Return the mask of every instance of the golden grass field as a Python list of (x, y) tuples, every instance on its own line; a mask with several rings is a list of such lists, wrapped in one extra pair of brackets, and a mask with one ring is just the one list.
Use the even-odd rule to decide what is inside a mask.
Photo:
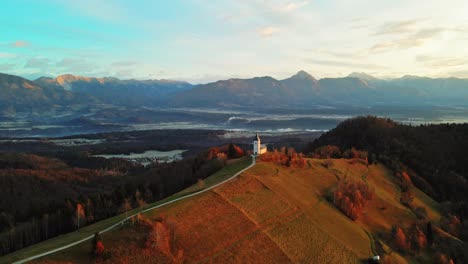
[[(143, 217), (155, 222), (163, 216), (173, 229), (173, 244), (184, 252), (184, 263), (360, 263), (365, 259), (373, 255), (375, 243), (379, 242), (388, 255), (387, 259), (393, 263), (414, 263), (413, 257), (402, 256), (390, 249), (388, 238), (391, 227), (396, 224), (404, 225), (417, 221), (416, 217), (411, 210), (399, 203), (399, 188), (390, 171), (382, 165), (372, 165), (368, 167), (361, 163), (343, 159), (334, 160), (332, 166), (328, 168), (322, 166), (323, 160), (309, 159), (305, 168), (287, 168), (271, 163), (259, 162), (253, 167), (235, 179), (206, 193), (145, 213)], [(131, 224), (103, 235), (103, 243), (113, 256), (106, 263), (129, 263), (133, 261), (155, 263), (155, 258), (144, 257), (144, 243), (148, 230)], [(358, 220), (352, 221), (332, 205), (325, 197), (337, 187), (338, 179), (345, 178), (364, 181), (374, 190), (375, 195)], [(90, 242), (82, 244), (36, 261), (36, 263), (89, 263)], [(420, 191), (416, 189), (414, 204), (426, 208), (429, 219), (436, 223), (440, 219), (439, 204)]]

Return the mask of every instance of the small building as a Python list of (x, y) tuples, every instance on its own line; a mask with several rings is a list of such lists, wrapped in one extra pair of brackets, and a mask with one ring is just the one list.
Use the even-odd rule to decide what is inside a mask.
[(368, 263), (375, 264), (381, 263), (380, 262), (380, 256), (378, 255), (376, 255), (368, 259)]
[(261, 142), (261, 140), (257, 132), (256, 135), (253, 140), (253, 154), (256, 155), (260, 155), (268, 151), (266, 145), (262, 145)]

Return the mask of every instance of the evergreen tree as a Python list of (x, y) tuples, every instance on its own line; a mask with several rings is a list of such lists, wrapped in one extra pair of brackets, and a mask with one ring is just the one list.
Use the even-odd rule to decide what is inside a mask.
[(431, 222), (429, 221), (427, 224), (426, 232), (427, 240), (429, 246), (432, 246), (433, 242), (433, 230)]

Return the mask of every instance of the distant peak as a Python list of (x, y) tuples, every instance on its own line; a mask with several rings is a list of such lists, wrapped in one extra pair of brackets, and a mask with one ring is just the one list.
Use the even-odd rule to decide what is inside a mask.
[(377, 80), (377, 78), (369, 74), (362, 72), (354, 72), (350, 74), (346, 77), (352, 77), (360, 79), (366, 81), (373, 80)]
[(404, 75), (404, 76), (400, 78), (402, 79), (422, 79), (426, 77), (422, 77), (414, 75)]
[(291, 77), (292, 78), (297, 79), (308, 80), (312, 80), (316, 81), (316, 79), (310, 74), (303, 70), (300, 70), (300, 71), (296, 73), (296, 74)]
[(50, 81), (55, 80), (51, 77), (46, 76), (42, 76), (34, 80), (35, 82), (38, 81)]

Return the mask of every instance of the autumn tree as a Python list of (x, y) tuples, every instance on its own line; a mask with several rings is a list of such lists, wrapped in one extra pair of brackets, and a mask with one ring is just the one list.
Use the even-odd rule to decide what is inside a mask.
[(96, 232), (92, 240), (91, 241), (92, 246), (92, 250), (91, 252), (94, 257), (99, 258), (97, 257), (102, 257), (105, 249), (102, 239), (99, 233), (100, 232)]
[(140, 209), (141, 211), (143, 207), (144, 206), (146, 205), (146, 203), (141, 194), (139, 190), (137, 189), (135, 193), (135, 200), (137, 205)]
[(77, 203), (73, 220), (77, 230), (78, 229), (79, 229), (81, 225), (85, 219), (85, 211), (82, 204), (78, 203)]
[(365, 183), (358, 181), (341, 181), (338, 186), (334, 193), (333, 201), (336, 206), (349, 217), (353, 220), (356, 220), (361, 214), (363, 209), (373, 197), (373, 193), (370, 189)]
[(92, 202), (91, 199), (87, 199), (86, 207), (86, 211), (85, 212), (87, 217), (87, 221), (88, 223), (92, 223), (94, 220), (94, 207)]
[(404, 252), (405, 251), (408, 249), (408, 244), (406, 236), (403, 229), (402, 228), (397, 226), (392, 230), (393, 239), (396, 247), (397, 247), (397, 249)]
[(322, 147), (317, 148), (314, 152), (316, 158), (317, 157), (323, 159), (336, 158), (340, 158), (341, 156), (341, 151), (339, 148), (339, 147), (331, 145), (327, 145)]
[(436, 254), (434, 260), (435, 264), (454, 264), (454, 261), (448, 257), (444, 254), (439, 252), (439, 253)]
[(305, 161), (304, 156), (302, 153), (298, 153), (292, 148), (282, 147), (280, 151), (276, 149), (275, 149), (271, 152), (264, 153), (261, 157), (260, 155), (260, 161), (267, 162), (272, 162), (279, 165), (289, 167), (297, 167), (301, 168), (305, 166), (306, 164), (306, 159)]
[(416, 252), (418, 252), (426, 248), (427, 244), (427, 240), (425, 235), (418, 225), (414, 225), (411, 230), (411, 241), (412, 249)]
[(199, 189), (204, 189), (205, 187), (205, 183), (203, 179), (198, 179), (197, 181), (197, 185)]
[(128, 199), (124, 199), (124, 202), (123, 200), (121, 207), (120, 205), (119, 212), (121, 213), (125, 213), (125, 217), (127, 220), (128, 216), (128, 211), (132, 209), (131, 205)]

